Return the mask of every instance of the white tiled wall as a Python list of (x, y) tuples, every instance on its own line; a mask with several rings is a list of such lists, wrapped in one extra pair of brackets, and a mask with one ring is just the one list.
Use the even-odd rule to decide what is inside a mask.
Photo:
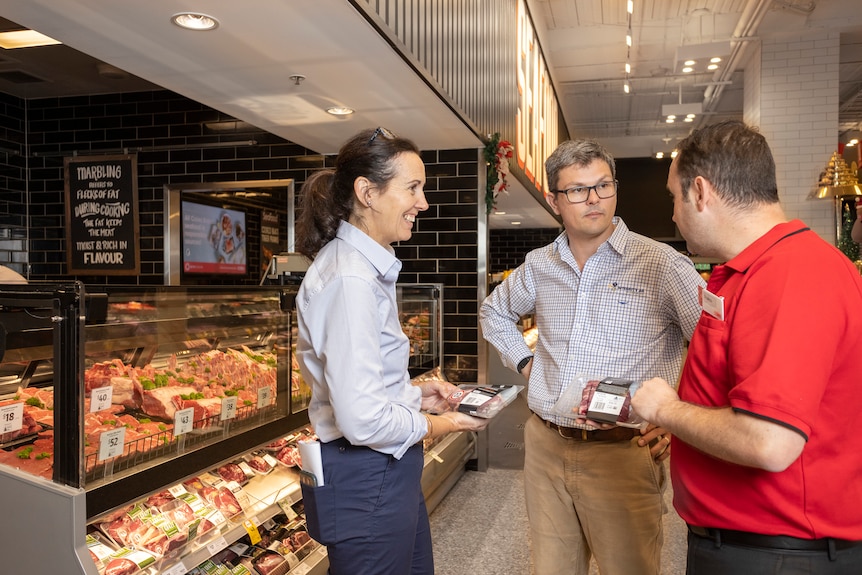
[[(801, 219), (828, 242), (835, 243), (834, 204), (828, 200), (808, 200), (807, 196), (816, 185), (820, 174), (838, 145), (838, 96), (840, 39), (838, 32), (818, 31), (798, 36), (763, 41), (760, 50), (759, 83), (749, 95), (749, 74), (754, 74), (756, 66), (746, 70), (745, 119), (759, 126), (771, 147), (776, 163), (779, 194), (788, 217)], [(759, 117), (759, 122), (751, 121)]]

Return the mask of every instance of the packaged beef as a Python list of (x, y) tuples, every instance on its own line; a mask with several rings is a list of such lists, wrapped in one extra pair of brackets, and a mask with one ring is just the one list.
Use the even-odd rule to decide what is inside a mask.
[(641, 428), (647, 424), (631, 407), (631, 396), (641, 385), (633, 380), (610, 377), (595, 377), (579, 374), (564, 391), (551, 410), (555, 414), (569, 418), (585, 418), (596, 422), (611, 423), (624, 427)]
[(229, 463), (219, 467), (217, 471), (220, 477), (229, 482), (233, 481), (241, 485), (247, 483), (250, 478), (254, 476), (254, 472), (244, 463)]
[(255, 557), (253, 561), (254, 569), (261, 575), (268, 575), (276, 570), (280, 566), (287, 561), (285, 557), (274, 551), (269, 550), (265, 550)]
[(497, 415), (503, 408), (511, 403), (523, 388), (523, 386), (515, 385), (488, 385), (484, 386), (468, 385), (461, 385), (458, 390), (449, 395), (447, 399), (451, 408), (475, 417), (491, 418)]
[(141, 571), (156, 562), (156, 557), (152, 554), (143, 550), (128, 547), (124, 547), (111, 555), (106, 561), (104, 575), (133, 575)]

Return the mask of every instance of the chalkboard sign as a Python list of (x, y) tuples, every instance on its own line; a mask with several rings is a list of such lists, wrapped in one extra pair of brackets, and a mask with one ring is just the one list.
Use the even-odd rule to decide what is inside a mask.
[(66, 203), (66, 232), (68, 273), (73, 274), (121, 275), (138, 275), (140, 270), (139, 247), (139, 224), (137, 212), (137, 158), (133, 155), (67, 157), (64, 162)]

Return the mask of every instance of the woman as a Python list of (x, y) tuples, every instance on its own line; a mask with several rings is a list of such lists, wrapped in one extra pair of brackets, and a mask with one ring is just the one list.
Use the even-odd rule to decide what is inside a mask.
[[(308, 415), (321, 442), (325, 486), (303, 490), (309, 525), (319, 526), (318, 538), (328, 547), (331, 575), (399, 574), (433, 574), (433, 560), (429, 524), (420, 483), (423, 465), (422, 440), (461, 430), (480, 430), (488, 422), (459, 413), (446, 411), (446, 398), (455, 388), (452, 384), (434, 380), (413, 386), (408, 373), (409, 342), (399, 323), (395, 286), (401, 265), (390, 244), (410, 239), (416, 215), (429, 208), (424, 194), (425, 170), (416, 145), (381, 128), (363, 131), (344, 144), (337, 157), (335, 168), (314, 173), (302, 187), (302, 208), (297, 225), (297, 251), (313, 259), (297, 295), (298, 328), (297, 359), (303, 376), (313, 389)], [(420, 409), (443, 413), (439, 415), (423, 414)]]

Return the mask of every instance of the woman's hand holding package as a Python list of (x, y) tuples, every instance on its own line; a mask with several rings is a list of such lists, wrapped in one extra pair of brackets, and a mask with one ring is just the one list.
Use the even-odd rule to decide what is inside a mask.
[(434, 414), (438, 414), (446, 412), (451, 409), (447, 399), (450, 394), (457, 391), (457, 387), (450, 383), (442, 380), (428, 379), (415, 384), (422, 392), (421, 410)]
[(452, 422), (453, 428), (451, 431), (479, 431), (486, 428), (491, 419), (476, 417), (463, 413), (454, 411), (442, 414), (438, 417), (444, 418)]

